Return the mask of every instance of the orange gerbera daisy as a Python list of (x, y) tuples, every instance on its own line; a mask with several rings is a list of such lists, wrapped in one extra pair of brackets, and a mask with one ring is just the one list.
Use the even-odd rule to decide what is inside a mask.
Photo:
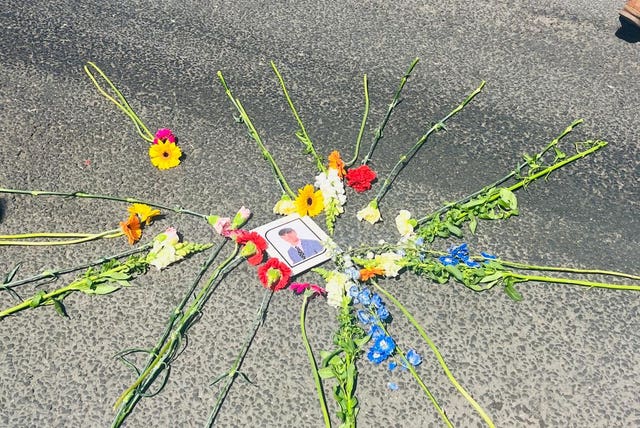
[(309, 184), (298, 190), (298, 195), (295, 200), (294, 205), (295, 203), (296, 212), (301, 216), (305, 216), (307, 215), (312, 217), (321, 213), (324, 207), (324, 197), (320, 189), (316, 191), (313, 185)]
[(341, 158), (339, 151), (332, 151), (328, 157), (329, 164), (329, 168), (338, 170), (338, 177), (343, 178), (346, 173), (345, 168), (345, 162)]
[(119, 224), (122, 231), (128, 239), (129, 244), (133, 245), (137, 241), (139, 240), (142, 234), (140, 220), (136, 214), (131, 214), (127, 221), (121, 222)]
[(371, 266), (373, 267), (370, 267), (364, 268), (360, 270), (360, 280), (363, 281), (367, 281), (367, 280), (375, 277), (376, 276), (383, 275), (384, 273), (384, 269), (379, 267)]

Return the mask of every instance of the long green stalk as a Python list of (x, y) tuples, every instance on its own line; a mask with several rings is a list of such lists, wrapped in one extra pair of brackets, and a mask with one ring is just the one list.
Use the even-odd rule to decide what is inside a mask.
[(238, 374), (242, 374), (246, 378), (239, 370), (252, 342), (256, 335), (258, 330), (264, 321), (269, 304), (274, 292), (273, 290), (265, 290), (261, 304), (257, 311), (252, 327), (246, 336), (241, 349), (228, 372), (227, 372), (212, 382), (212, 385), (227, 377), (225, 384), (218, 394), (216, 402), (208, 417), (207, 426), (212, 427), (231, 386)]
[(371, 159), (373, 153), (384, 133), (384, 129), (394, 109), (400, 102), (400, 95), (412, 71), (419, 61), (419, 58), (415, 58), (410, 65), (408, 69), (403, 76), (391, 102), (388, 106), (387, 111), (380, 125), (376, 128), (373, 141), (368, 152), (362, 161), (362, 165), (366, 165)]
[(112, 238), (122, 236), (123, 232), (119, 229), (113, 229), (111, 230), (94, 234), (69, 234), (66, 236), (81, 236), (76, 239), (72, 239), (57, 241), (23, 241), (22, 239), (45, 237), (63, 237), (67, 234), (59, 233), (38, 233), (15, 235), (5, 235), (10, 236), (17, 237), (17, 240), (5, 239), (0, 238), (0, 245), (15, 246), (47, 246), (72, 245), (87, 242), (98, 239), (105, 238)]
[(72, 197), (92, 199), (97, 199), (114, 201), (132, 204), (137, 203), (145, 204), (151, 206), (173, 212), (179, 214), (187, 214), (207, 220), (207, 215), (199, 213), (179, 207), (172, 207), (135, 198), (127, 197), (127, 198), (81, 192), (61, 192), (49, 191), (27, 190), (0, 188), (0, 193), (29, 195), (32, 196), (45, 196), (68, 197)]
[(636, 291), (640, 291), (640, 286), (605, 283), (567, 278), (553, 277), (521, 274), (513, 272), (504, 272), (503, 277), (505, 279), (510, 277), (515, 279), (519, 282), (532, 281), (560, 284), (567, 284), (576, 285), (593, 288), (613, 289), (617, 290)]
[[(84, 70), (92, 82), (103, 96), (113, 103), (133, 122), (140, 137), (149, 142), (153, 142), (154, 137), (148, 129), (130, 106), (122, 94), (100, 68), (96, 66), (93, 62), (89, 62), (84, 66)], [(103, 89), (94, 76), (89, 68), (93, 68), (107, 84), (116, 95), (118, 100), (111, 96)]]
[(322, 159), (318, 154), (315, 148), (291, 99), (286, 88), (284, 80), (273, 61), (271, 61), (270, 64), (278, 79), (286, 100), (300, 128), (298, 133), (296, 134), (301, 143), (305, 146), (306, 151), (314, 157), (316, 164), (316, 166), (320, 172), (325, 172), (326, 168), (324, 167)]
[(240, 121), (244, 123), (247, 128), (248, 132), (257, 144), (263, 156), (270, 165), (283, 192), (287, 194), (292, 198), (295, 199), (296, 195), (289, 186), (281, 170), (273, 157), (264, 144), (258, 132), (240, 101), (238, 98), (235, 98), (225, 80), (221, 71), (217, 71), (217, 75), (224, 89), (226, 94), (240, 115)]
[(431, 134), (445, 128), (444, 123), (459, 112), (477, 95), (481, 92), (486, 82), (482, 81), (480, 85), (460, 104), (438, 122), (431, 126), (427, 132), (412, 146), (408, 152), (402, 155), (391, 171), (376, 195), (374, 200), (379, 203), (386, 193), (395, 179), (412, 158), (420, 149), (428, 139)]
[(378, 284), (374, 282), (373, 285), (403, 313), (407, 319), (416, 329), (431, 349), (450, 382), (471, 405), (490, 428), (495, 428), (495, 426), (491, 419), (488, 415), (482, 408), (454, 377), (447, 365), (442, 355), (439, 351), (434, 342), (431, 340), (422, 327), (415, 319), (409, 311), (397, 299)]
[(354, 154), (353, 158), (349, 161), (345, 163), (345, 167), (350, 167), (356, 162), (359, 155), (362, 137), (363, 136), (369, 112), (369, 107), (370, 103), (369, 101), (368, 86), (367, 75), (364, 73), (363, 80), (364, 96), (365, 102), (363, 116), (361, 123), (360, 129), (357, 137), (355, 147)]
[(328, 411), (321, 380), (318, 371), (317, 363), (307, 336), (306, 329), (306, 310), (308, 305), (309, 297), (314, 295), (308, 291), (305, 291), (304, 298), (300, 312), (300, 321), (301, 337), (306, 350), (315, 384), (318, 398), (325, 425), (325, 427), (330, 428), (331, 426), (331, 422)]
[(85, 269), (89, 267), (102, 264), (110, 260), (123, 258), (150, 249), (153, 245), (153, 241), (137, 248), (132, 249), (119, 253), (92, 261), (83, 264), (68, 268), (53, 270), (47, 270), (37, 275), (19, 280), (13, 281), (0, 285), (0, 290), (14, 288), (29, 283), (39, 281), (45, 279), (51, 279), (53, 280), (62, 275), (72, 272)]
[(184, 296), (183, 300), (171, 315), (167, 326), (161, 339), (150, 353), (150, 357), (144, 369), (138, 376), (135, 382), (124, 391), (114, 404), (118, 411), (111, 427), (119, 427), (163, 370), (167, 369), (173, 360), (185, 334), (195, 322), (202, 308), (227, 273), (234, 268), (244, 259), (238, 256), (238, 248), (237, 244), (232, 254), (219, 265), (210, 276), (207, 282), (196, 295), (190, 305), (183, 309), (190, 296), (208, 268), (212, 265), (219, 250), (214, 252), (205, 263), (193, 284), (188, 294)]

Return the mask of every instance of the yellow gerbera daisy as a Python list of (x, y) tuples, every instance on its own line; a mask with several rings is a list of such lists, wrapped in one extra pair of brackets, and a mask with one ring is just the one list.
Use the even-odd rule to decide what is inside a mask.
[(160, 210), (152, 208), (148, 205), (139, 203), (134, 203), (128, 208), (128, 212), (133, 215), (138, 215), (141, 222), (143, 222), (147, 225), (149, 225), (152, 219), (161, 214)]
[(324, 206), (324, 198), (320, 189), (316, 191), (313, 185), (309, 184), (298, 190), (298, 195), (295, 200), (295, 205), (296, 211), (299, 215), (303, 216), (307, 215), (312, 217), (321, 213)]
[(174, 143), (165, 140), (158, 143), (150, 145), (149, 152), (151, 163), (159, 169), (163, 170), (175, 167), (180, 164), (180, 158), (182, 154), (180, 148)]

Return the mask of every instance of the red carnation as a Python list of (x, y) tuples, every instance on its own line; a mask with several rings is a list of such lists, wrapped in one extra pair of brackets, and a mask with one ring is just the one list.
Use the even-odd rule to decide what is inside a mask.
[(258, 268), (258, 275), (261, 282), (266, 288), (269, 288), (275, 291), (281, 290), (287, 286), (291, 275), (291, 270), (287, 265), (276, 258), (269, 258), (267, 262)]
[(234, 233), (236, 242), (240, 245), (244, 245), (240, 255), (247, 257), (247, 262), (252, 265), (257, 265), (261, 263), (263, 259), (263, 253), (266, 249), (268, 245), (264, 238), (256, 232), (252, 232), (241, 230)]
[(363, 165), (356, 168), (349, 169), (346, 174), (347, 185), (353, 188), (356, 192), (360, 193), (370, 189), (371, 187), (371, 183), (375, 180), (377, 176), (375, 172), (367, 165)]

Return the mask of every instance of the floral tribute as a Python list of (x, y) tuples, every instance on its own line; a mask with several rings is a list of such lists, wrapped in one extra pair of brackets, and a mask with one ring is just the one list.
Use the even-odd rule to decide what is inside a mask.
[[(355, 427), (360, 406), (357, 396), (357, 376), (365, 376), (367, 364), (384, 365), (390, 372), (409, 372), (446, 426), (454, 425), (418, 370), (431, 353), (449, 380), (487, 426), (495, 426), (490, 415), (456, 379), (435, 343), (402, 303), (391, 292), (388, 279), (417, 274), (439, 284), (458, 283), (477, 293), (499, 287), (513, 300), (522, 300), (518, 285), (531, 281), (620, 290), (640, 291), (639, 284), (617, 284), (577, 279), (571, 275), (585, 273), (640, 281), (640, 276), (603, 270), (537, 266), (507, 260), (469, 247), (463, 240), (468, 233), (477, 233), (482, 221), (504, 220), (520, 214), (516, 192), (570, 163), (593, 154), (608, 144), (597, 139), (564, 145), (564, 139), (582, 120), (570, 124), (561, 134), (536, 153), (524, 155), (523, 161), (502, 177), (462, 199), (443, 205), (433, 212), (415, 216), (407, 209), (384, 215), (394, 219), (398, 234), (388, 242), (350, 247), (330, 239), (322, 244), (332, 255), (330, 266), (312, 268), (313, 279), (294, 281), (291, 268), (279, 258), (268, 257), (268, 244), (263, 235), (245, 228), (252, 212), (242, 206), (234, 216), (202, 213), (139, 200), (77, 192), (68, 193), (0, 188), (0, 193), (40, 196), (108, 199), (129, 204), (127, 219), (118, 223), (121, 227), (97, 233), (44, 233), (0, 236), (0, 245), (69, 245), (124, 236), (132, 246), (144, 238), (143, 230), (162, 214), (192, 215), (208, 223), (217, 236), (214, 243), (199, 244), (183, 241), (175, 228), (169, 227), (149, 241), (128, 251), (54, 272), (48, 271), (21, 280), (15, 279), (18, 267), (8, 274), (2, 288), (9, 292), (27, 283), (39, 283), (73, 271), (85, 271), (76, 281), (50, 291), (41, 290), (15, 306), (0, 312), (0, 320), (24, 310), (52, 305), (63, 317), (68, 315), (62, 299), (76, 290), (89, 295), (105, 295), (130, 286), (130, 281), (153, 267), (160, 271), (198, 251), (209, 256), (188, 287), (179, 305), (169, 314), (166, 329), (153, 346), (123, 350), (117, 357), (135, 370), (133, 383), (115, 400), (113, 426), (121, 426), (140, 400), (154, 396), (169, 379), (170, 364), (180, 356), (186, 335), (226, 276), (246, 261), (255, 268), (256, 285), (264, 287), (264, 296), (241, 349), (228, 371), (212, 382), (221, 385), (213, 408), (209, 409), (208, 425), (213, 425), (276, 291), (290, 290), (301, 297), (300, 335), (314, 379), (322, 423), (328, 428), (337, 422), (342, 427)], [(268, 202), (277, 215), (323, 216), (326, 229), (332, 236), (337, 219), (347, 214), (349, 194), (375, 192), (366, 205), (350, 214), (373, 225), (382, 221), (381, 203), (398, 175), (413, 160), (432, 134), (446, 130), (445, 123), (461, 112), (483, 89), (484, 81), (443, 118), (430, 125), (380, 182), (370, 163), (374, 150), (382, 138), (385, 127), (417, 62), (416, 58), (405, 73), (363, 159), (358, 163), (369, 107), (367, 75), (363, 76), (364, 114), (352, 157), (327, 148), (328, 156), (322, 157), (306, 130), (277, 67), (271, 64), (285, 99), (299, 128), (295, 135), (313, 164), (309, 180), (294, 192), (239, 99), (235, 97), (220, 71), (217, 75), (226, 96), (271, 169), (282, 193)], [(84, 69), (101, 94), (111, 101), (132, 120), (140, 136), (149, 142), (150, 163), (161, 170), (179, 165), (181, 153), (172, 130), (162, 128), (152, 135), (114, 85), (96, 65), (90, 62)], [(337, 328), (324, 350), (313, 351), (306, 333), (306, 310), (311, 301), (323, 301), (335, 309)], [(403, 317), (415, 328), (424, 342), (411, 344), (394, 334), (393, 319)], [(137, 367), (129, 357), (142, 353), (147, 356), (145, 366)], [(108, 91), (99, 86), (94, 71), (107, 83)], [(329, 387), (335, 402), (329, 406), (325, 397)], [(389, 390), (398, 390), (398, 383), (388, 382)], [(228, 243), (233, 248), (223, 252)]]

